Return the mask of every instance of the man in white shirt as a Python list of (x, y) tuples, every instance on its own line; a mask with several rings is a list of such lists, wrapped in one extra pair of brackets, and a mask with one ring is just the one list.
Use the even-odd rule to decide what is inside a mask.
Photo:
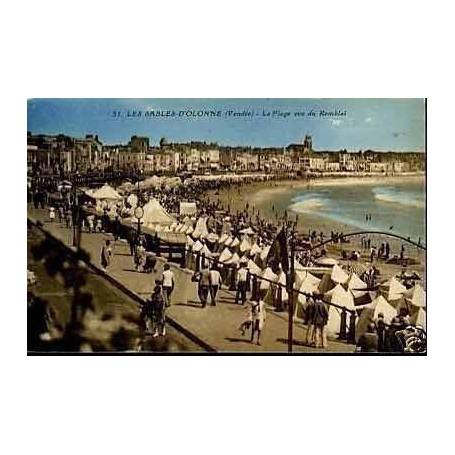
[(211, 304), (212, 306), (216, 306), (216, 299), (217, 293), (220, 288), (222, 284), (222, 281), (220, 273), (217, 268), (216, 265), (213, 265), (210, 270), (210, 288)]
[(237, 290), (235, 299), (235, 303), (243, 305), (245, 303), (246, 299), (247, 288), (248, 270), (245, 263), (241, 262), (239, 270), (237, 271), (237, 275), (236, 279), (237, 283)]
[(170, 304), (171, 299), (171, 295), (173, 291), (175, 282), (174, 273), (174, 272), (170, 270), (170, 266), (167, 262), (164, 266), (163, 277), (163, 282), (162, 286), (163, 290), (163, 293), (165, 300), (166, 307), (169, 307), (171, 303)]

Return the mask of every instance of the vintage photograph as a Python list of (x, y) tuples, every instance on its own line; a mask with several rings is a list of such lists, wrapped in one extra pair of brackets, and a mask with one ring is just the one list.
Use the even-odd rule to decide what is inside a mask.
[(27, 100), (27, 354), (186, 354), (411, 355), (426, 354), (426, 99), (313, 99), (184, 99), (31, 98)]

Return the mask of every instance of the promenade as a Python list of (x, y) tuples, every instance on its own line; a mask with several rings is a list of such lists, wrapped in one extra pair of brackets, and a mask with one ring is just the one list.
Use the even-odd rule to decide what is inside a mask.
[[(249, 342), (249, 333), (242, 336), (238, 328), (247, 316), (247, 308), (234, 304), (234, 293), (225, 289), (219, 290), (217, 307), (208, 306), (202, 309), (198, 298), (197, 285), (191, 281), (192, 272), (170, 263), (175, 275), (176, 284), (172, 298), (172, 304), (167, 313), (169, 317), (217, 351), (222, 352), (287, 352), (287, 336), (288, 322), (286, 313), (277, 313), (269, 308), (264, 330), (261, 336), (261, 346)], [(110, 276), (142, 298), (148, 298), (152, 291), (155, 279), (161, 276), (165, 259), (159, 257), (155, 273), (140, 273), (135, 270), (133, 259), (130, 254), (128, 244), (122, 240), (114, 241), (112, 235), (103, 233), (91, 234), (83, 232), (81, 238), (81, 247), (90, 254), (92, 264), (100, 268), (100, 253), (104, 241), (109, 238), (112, 242), (114, 255), (107, 272)], [(354, 352), (355, 346), (330, 339), (328, 349), (309, 348), (303, 345), (307, 329), (299, 322), (294, 322), (294, 352), (322, 353), (339, 352)], [(28, 217), (43, 222), (44, 229), (67, 245), (72, 245), (73, 230), (65, 227), (56, 220), (50, 224), (47, 210), (33, 208), (28, 205)]]

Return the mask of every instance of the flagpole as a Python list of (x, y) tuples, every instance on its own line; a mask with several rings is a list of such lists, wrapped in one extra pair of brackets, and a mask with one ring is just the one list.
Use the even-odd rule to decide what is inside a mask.
[[(288, 352), (292, 354), (293, 346), (293, 326), (294, 304), (294, 294), (293, 290), (294, 286), (295, 264), (295, 248), (294, 233), (295, 231), (293, 226), (291, 233), (290, 240), (290, 258), (291, 262), (287, 276), (288, 302)], [(288, 237), (288, 225), (286, 222), (286, 237)]]

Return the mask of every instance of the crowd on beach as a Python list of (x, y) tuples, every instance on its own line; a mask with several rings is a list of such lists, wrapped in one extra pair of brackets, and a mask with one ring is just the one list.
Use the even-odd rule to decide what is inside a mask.
[[(196, 238), (193, 243), (186, 245), (187, 254), (186, 265), (195, 271), (192, 280), (196, 282), (202, 309), (209, 305), (217, 306), (217, 294), (223, 285), (235, 292), (235, 303), (247, 307), (246, 317), (239, 327), (241, 334), (251, 331), (251, 341), (260, 344), (261, 333), (264, 329), (268, 305), (265, 300), (272, 287), (272, 301), (274, 309), (280, 311), (286, 308), (285, 288), (281, 286), (271, 286), (267, 279), (255, 280), (247, 257), (242, 257), (229, 268), (220, 267), (219, 259), (225, 246), (218, 240), (224, 236), (236, 239), (245, 238), (245, 232), (252, 232), (251, 242), (260, 250), (270, 249), (280, 229), (288, 221), (287, 213), (273, 221), (260, 216), (260, 212), (246, 203), (243, 210), (234, 211), (207, 197), (207, 191), (217, 192), (226, 187), (235, 188), (240, 195), (254, 179), (250, 178), (235, 182), (215, 180), (195, 180), (189, 185), (179, 185), (172, 188), (157, 187), (142, 191), (131, 190), (124, 195), (126, 200), (129, 194), (137, 194), (136, 206), (143, 205), (154, 197), (168, 213), (173, 214), (177, 223), (191, 226), (189, 238), (196, 228), (198, 219), (203, 218), (206, 230), (205, 235)], [(153, 272), (157, 261), (155, 252), (150, 251), (148, 237), (132, 229), (122, 231), (121, 224), (126, 212), (130, 217), (133, 209), (125, 202), (98, 213), (91, 211), (76, 214), (70, 200), (49, 205), (49, 222), (60, 222), (70, 229), (75, 221), (84, 232), (90, 233), (112, 232), (115, 241), (125, 232), (136, 271), (141, 272)], [(327, 256), (326, 244), (339, 245), (340, 259), (360, 262), (366, 251), (370, 264), (362, 270), (361, 278), (367, 283), (369, 289), (373, 289), (377, 284), (379, 274), (378, 261), (390, 259), (391, 245), (386, 241), (376, 247), (368, 237), (362, 237), (360, 250), (345, 251), (349, 240), (344, 237), (343, 232), (324, 233), (311, 230), (307, 233), (295, 235), (296, 261), (304, 267), (315, 266)], [(410, 327), (409, 315), (404, 309), (387, 325), (380, 313), (369, 325), (358, 341), (358, 350), (365, 352), (390, 352), (403, 351), (409, 340), (415, 334)], [(151, 297), (147, 299), (142, 309), (144, 330), (151, 331), (154, 337), (165, 336), (166, 309), (171, 305), (175, 284), (175, 275), (167, 262), (160, 277), (156, 279)], [(303, 323), (308, 327), (305, 344), (319, 348), (327, 348), (327, 325), (329, 310), (322, 294), (313, 293), (307, 298)], [(114, 255), (111, 240), (105, 240), (100, 253), (101, 268), (107, 273)], [(195, 202), (197, 210), (194, 216), (180, 215), (179, 210), (181, 201)], [(284, 285), (286, 273), (279, 262), (270, 272), (278, 278), (276, 282)], [(47, 197), (32, 197), (35, 207), (46, 207)], [(402, 281), (409, 289), (416, 283), (411, 278), (402, 275)], [(400, 260), (405, 260), (405, 249), (402, 245), (399, 256)], [(268, 269), (266, 256), (261, 267)], [(197, 241), (201, 248), (194, 252), (194, 245)], [(211, 241), (211, 233), (216, 240)]]

